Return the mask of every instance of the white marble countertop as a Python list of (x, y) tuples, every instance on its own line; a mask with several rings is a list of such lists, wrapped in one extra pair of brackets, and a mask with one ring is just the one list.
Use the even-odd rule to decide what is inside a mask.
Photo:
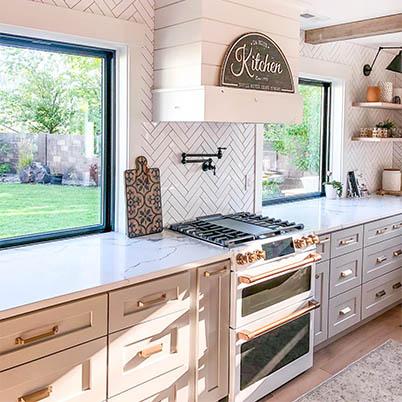
[(18, 248), (0, 250), (0, 319), (94, 294), (137, 283), (160, 276), (167, 275), (229, 258), (229, 253), (226, 249), (206, 243), (166, 230), (162, 233), (130, 240), (124, 235), (116, 233), (108, 233), (40, 244)]
[[(0, 250), (0, 319), (103, 292), (223, 260), (229, 257), (229, 250), (166, 230), (161, 234), (148, 236), (136, 239), (129, 239), (122, 234), (112, 233), (88, 236), (4, 250)], [(326, 233), (402, 213), (402, 199), (397, 197), (372, 197), (367, 199), (353, 199), (329, 200), (321, 198), (263, 207), (263, 215), (304, 223), (306, 232)]]
[(263, 207), (262, 215), (269, 216), (305, 224), (305, 231), (313, 231), (319, 234), (339, 230), (383, 218), (402, 213), (402, 197), (384, 196), (372, 196), (372, 197), (357, 199), (346, 199), (329, 200), (324, 197), (289, 203), (279, 204)]

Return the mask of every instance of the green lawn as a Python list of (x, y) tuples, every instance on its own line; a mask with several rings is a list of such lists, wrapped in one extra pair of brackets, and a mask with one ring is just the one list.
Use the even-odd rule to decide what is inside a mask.
[(23, 235), (91, 225), (100, 224), (100, 187), (89, 187), (29, 184), (0, 184), (0, 238), (8, 238)]

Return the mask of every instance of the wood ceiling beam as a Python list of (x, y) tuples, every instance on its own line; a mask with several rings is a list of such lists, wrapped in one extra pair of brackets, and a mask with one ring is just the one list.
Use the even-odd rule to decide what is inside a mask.
[(311, 44), (319, 44), (331, 42), (340, 41), (365, 37), (393, 33), (402, 32), (402, 13), (397, 14), (374, 18), (354, 22), (335, 25), (305, 31), (305, 42)]

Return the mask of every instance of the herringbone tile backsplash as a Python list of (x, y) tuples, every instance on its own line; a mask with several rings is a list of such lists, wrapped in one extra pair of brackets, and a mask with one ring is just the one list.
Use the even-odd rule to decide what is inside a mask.
[[(161, 168), (163, 209), (165, 223), (179, 221), (200, 215), (244, 210), (251, 211), (254, 205), (254, 172), (255, 126), (250, 124), (163, 123), (159, 124), (151, 124), (152, 108), (151, 90), (153, 83), (153, 46), (154, 0), (31, 0), (50, 4), (142, 23), (146, 26), (146, 37), (141, 68), (142, 76), (141, 86), (144, 123), (141, 144), (142, 153), (146, 155), (152, 165)], [(347, 85), (346, 96), (344, 171), (358, 169), (364, 174), (371, 192), (380, 186), (381, 169), (392, 165), (392, 157), (399, 168), (402, 164), (402, 147), (397, 146), (393, 149), (391, 144), (365, 144), (352, 142), (350, 138), (362, 127), (370, 126), (386, 118), (400, 119), (398, 124), (402, 125), (402, 118), (385, 112), (348, 108), (352, 101), (365, 99), (366, 87), (385, 79), (395, 81), (396, 75), (385, 71), (385, 67), (389, 60), (386, 54), (381, 55), (371, 76), (367, 78), (362, 75), (362, 68), (365, 63), (371, 62), (375, 54), (375, 50), (348, 43), (337, 43), (316, 46), (301, 44), (302, 56), (343, 64), (351, 68), (352, 78)], [(217, 146), (229, 147), (222, 160), (217, 162), (217, 175), (213, 176), (211, 172), (203, 173), (200, 167), (192, 165), (184, 166), (180, 164), (180, 152), (214, 152)], [(402, 86), (401, 82), (396, 86)]]

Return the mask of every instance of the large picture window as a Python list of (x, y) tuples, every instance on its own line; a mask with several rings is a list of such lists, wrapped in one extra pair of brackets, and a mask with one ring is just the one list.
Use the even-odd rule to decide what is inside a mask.
[(112, 131), (113, 98), (112, 94), (114, 53), (106, 50), (0, 34), (0, 247), (87, 233), (107, 231), (112, 229), (113, 191), (112, 187), (113, 169), (113, 138)]
[(297, 125), (273, 124), (266, 124), (264, 132), (262, 188), (263, 204), (288, 201), (322, 195), (323, 185), (328, 167), (329, 130), (329, 115), (330, 83), (308, 80), (299, 80), (299, 92), (303, 98), (303, 122)]

